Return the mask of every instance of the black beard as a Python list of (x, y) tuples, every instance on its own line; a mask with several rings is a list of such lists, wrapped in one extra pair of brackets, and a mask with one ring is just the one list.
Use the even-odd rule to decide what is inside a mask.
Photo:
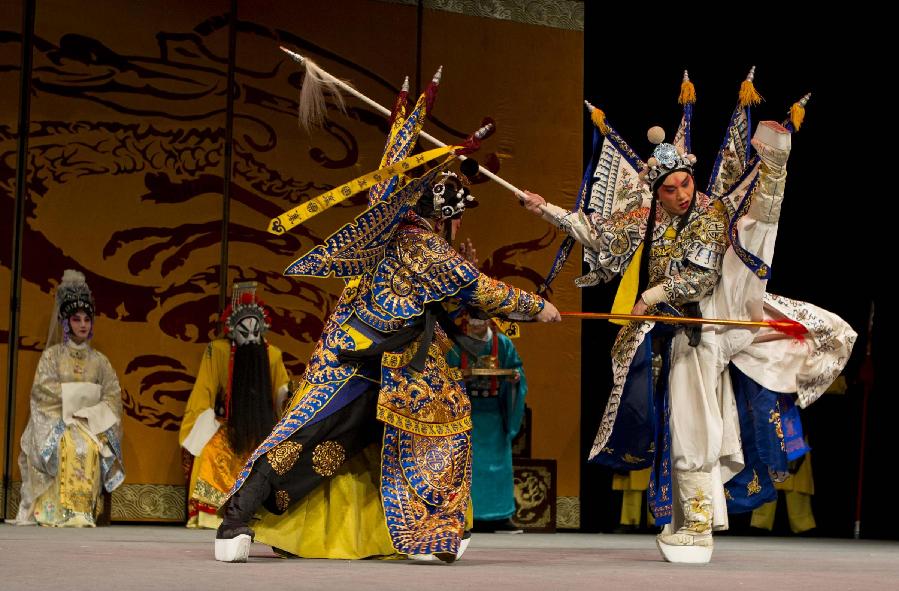
[(272, 392), (267, 351), (264, 343), (249, 343), (235, 347), (231, 389), (230, 406), (228, 410), (228, 439), (233, 450), (239, 454), (247, 454), (254, 450), (271, 431), (275, 423), (275, 413), (273, 407)]

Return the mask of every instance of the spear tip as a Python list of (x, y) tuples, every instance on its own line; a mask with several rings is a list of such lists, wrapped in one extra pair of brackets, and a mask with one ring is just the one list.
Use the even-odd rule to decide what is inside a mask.
[(477, 130), (474, 135), (478, 140), (484, 139), (493, 129), (495, 126), (493, 122), (488, 122)]
[(808, 331), (806, 327), (797, 321), (787, 318), (786, 319), (766, 322), (768, 325), (775, 330), (793, 338), (799, 340), (803, 340)]
[(304, 64), (306, 58), (300, 54), (293, 51), (283, 46), (279, 46), (282, 51), (284, 52), (295, 61), (301, 64)]

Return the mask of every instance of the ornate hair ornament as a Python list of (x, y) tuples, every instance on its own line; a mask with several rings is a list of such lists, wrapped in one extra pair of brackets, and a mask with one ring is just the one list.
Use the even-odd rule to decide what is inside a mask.
[[(442, 171), (436, 183), (432, 185), (431, 190), (433, 197), (434, 211), (437, 218), (448, 219), (459, 216), (465, 211), (466, 205), (471, 205), (475, 202), (475, 198), (467, 188), (464, 177), (449, 171)], [(454, 191), (446, 184), (451, 177), (459, 182), (459, 188)]]
[[(62, 280), (56, 290), (54, 303), (55, 313), (51, 319), (47, 342), (48, 346), (57, 341), (68, 342), (71, 333), (71, 329), (68, 319), (79, 312), (83, 312), (93, 319), (95, 312), (94, 302), (91, 291), (86, 282), (84, 274), (75, 270), (69, 269), (64, 272)], [(93, 338), (93, 325), (91, 330), (87, 339)]]
[(648, 130), (647, 136), (649, 141), (656, 145), (652, 155), (647, 162), (645, 168), (641, 171), (640, 176), (650, 187), (650, 191), (654, 191), (658, 186), (669, 174), (679, 171), (684, 171), (693, 176), (693, 167), (696, 162), (696, 157), (692, 154), (686, 154), (683, 149), (673, 144), (664, 142), (665, 136), (664, 130), (657, 125)]
[(93, 319), (94, 313), (94, 303), (91, 292), (82, 273), (68, 268), (64, 273), (62, 280), (56, 291), (55, 297), (59, 312), (58, 313), (60, 319), (67, 319), (77, 312), (81, 310)]

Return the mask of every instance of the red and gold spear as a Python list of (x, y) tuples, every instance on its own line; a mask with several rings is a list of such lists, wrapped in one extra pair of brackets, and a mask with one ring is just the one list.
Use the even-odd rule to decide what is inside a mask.
[(710, 324), (729, 326), (737, 326), (746, 328), (761, 327), (768, 327), (794, 338), (802, 340), (808, 331), (805, 326), (791, 319), (764, 321), (736, 320), (707, 318), (680, 317), (657, 315), (639, 315), (608, 313), (570, 312), (560, 312), (561, 317), (566, 317), (586, 319), (613, 320), (649, 321), (673, 324), (693, 325)]

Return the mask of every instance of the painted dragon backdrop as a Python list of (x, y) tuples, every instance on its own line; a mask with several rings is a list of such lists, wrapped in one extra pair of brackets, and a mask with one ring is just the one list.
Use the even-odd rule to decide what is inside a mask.
[[(123, 14), (114, 0), (81, 5), (56, 0), (39, 2), (32, 50), (33, 68), (26, 160), (17, 161), (21, 54), (21, 7), (17, 1), (0, 21), (0, 233), (5, 238), (0, 249), (0, 351), (5, 361), (9, 342), (9, 292), (17, 171), (24, 166), (24, 227), (19, 237), (22, 253), (14, 445), (26, 422), (31, 379), (44, 344), (55, 285), (67, 267), (83, 270), (98, 303), (94, 345), (110, 358), (121, 380), (127, 416), (124, 443), (129, 483), (182, 484), (177, 431), (204, 345), (216, 335), (220, 293), (235, 279), (256, 280), (272, 314), (271, 340), (282, 349), (289, 372), (298, 378), (340, 290), (340, 283), (289, 280), (280, 273), (295, 255), (311, 247), (360, 210), (364, 194), (279, 237), (265, 231), (269, 218), (376, 166), (387, 131), (386, 118), (350, 98), (345, 116), (332, 105), (325, 127), (308, 135), (296, 125), (296, 102), (303, 75), (276, 47), (291, 45), (387, 105), (406, 74), (415, 74), (415, 8), (366, 1), (346, 2), (352, 10), (305, 6), (302, 15), (281, 2), (253, 2), (253, 14), (238, 15), (233, 112), (228, 111), (229, 2), (163, 3)], [(466, 136), (487, 113), (497, 119), (500, 131), (480, 155), (503, 167), (502, 173), (539, 178), (532, 164), (516, 155), (529, 114), (500, 90), (481, 91), (481, 81), (459, 80), (466, 56), (448, 56), (453, 35), (475, 17), (430, 15), (421, 57), (426, 68), (444, 63), (448, 74), (429, 127), (448, 141)], [(497, 187), (478, 185), (481, 206), (463, 230), (477, 244), (485, 271), (530, 290), (539, 285), (554, 250), (555, 233), (526, 215)], [(567, 129), (544, 130), (558, 142), (558, 166), (545, 168), (566, 196), (575, 192), (580, 162), (579, 84), (572, 84)], [(577, 327), (554, 332), (527, 328), (520, 346), (539, 393), (541, 366), (560, 362), (541, 358), (536, 340), (578, 342)], [(547, 442), (543, 452), (560, 458), (560, 494), (577, 494), (577, 428), (569, 442)], [(544, 34), (556, 45), (578, 47), (579, 33), (531, 27), (520, 35)], [(578, 295), (563, 276), (554, 298), (560, 307), (578, 307)], [(571, 425), (573, 415), (542, 418), (535, 400), (535, 423)], [(574, 381), (559, 394), (577, 404), (579, 385)], [(223, 201), (228, 157), (231, 167), (228, 204)], [(227, 260), (228, 285), (220, 285), (222, 260)], [(391, 26), (372, 30), (372, 17)], [(580, 64), (572, 64), (570, 76), (581, 77)]]

